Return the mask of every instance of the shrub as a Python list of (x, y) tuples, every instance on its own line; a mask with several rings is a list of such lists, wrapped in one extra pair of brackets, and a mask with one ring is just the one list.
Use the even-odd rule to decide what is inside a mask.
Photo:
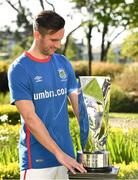
[[(124, 67), (123, 65), (113, 63), (97, 62), (93, 62), (92, 65), (92, 75), (101, 76), (111, 76), (109, 77), (114, 78), (116, 74), (117, 75), (123, 71)], [(76, 75), (80, 76), (84, 76), (88, 75), (88, 61), (71, 61), (72, 64), (74, 69), (75, 69)]]
[(10, 102), (10, 96), (9, 92), (5, 93), (0, 93), (0, 104), (9, 104)]
[(20, 125), (19, 124), (17, 125), (13, 125), (15, 126), (11, 125), (5, 124), (0, 126), (0, 150), (1, 148), (0, 155), (0, 164), (7, 165), (12, 162), (18, 162), (18, 149), (19, 133), (19, 129)]
[(9, 66), (9, 62), (7, 61), (0, 61), (0, 73), (7, 72)]
[(4, 165), (0, 164), (0, 179), (19, 179), (20, 177), (19, 163), (18, 162), (15, 162), (11, 163), (7, 164), (9, 165)]
[(111, 63), (101, 62), (94, 62), (92, 65), (92, 74), (98, 76), (109, 76), (113, 79), (114, 77), (122, 72), (124, 68), (124, 66), (120, 64)]
[(70, 105), (68, 105), (68, 113), (70, 118), (76, 117), (75, 116), (73, 112), (72, 106)]
[[(18, 111), (16, 107), (16, 106), (11, 105), (7, 104), (5, 105), (0, 105), (0, 116), (7, 115), (8, 116), (8, 120), (7, 123), (12, 124), (17, 124), (19, 122), (20, 116)], [(0, 123), (2, 123), (1, 120)]]
[(88, 75), (88, 61), (71, 61), (71, 63), (75, 71), (76, 76), (84, 76)]
[(138, 179), (138, 163), (136, 162), (132, 162), (127, 165), (126, 166), (125, 162), (124, 162), (120, 164), (119, 164), (114, 165), (120, 167), (120, 168), (117, 178), (120, 179)]
[(114, 83), (121, 87), (124, 91), (131, 92), (135, 92), (135, 93), (137, 96), (138, 98), (138, 63), (134, 63), (125, 68), (123, 72), (116, 78), (115, 79)]
[(128, 164), (133, 161), (137, 161), (138, 163), (138, 143), (137, 139), (138, 133), (138, 129), (124, 129), (124, 130), (120, 128), (111, 128), (108, 136), (107, 147), (110, 153), (110, 159), (112, 163), (116, 162), (117, 163), (121, 163), (126, 162), (124, 163)]
[(0, 62), (0, 91), (6, 93), (8, 90), (8, 84), (7, 75), (7, 71), (9, 66), (9, 62), (1, 61)]
[(110, 106), (110, 112), (137, 112), (138, 102), (136, 101), (135, 100), (133, 97), (129, 96), (129, 94), (121, 89), (122, 88), (113, 84), (111, 86)]

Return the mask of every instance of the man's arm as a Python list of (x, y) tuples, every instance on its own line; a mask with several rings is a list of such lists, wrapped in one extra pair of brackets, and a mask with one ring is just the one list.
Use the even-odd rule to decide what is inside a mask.
[[(78, 97), (78, 93), (79, 92), (76, 91), (72, 92), (69, 96), (69, 97), (73, 110), (74, 114), (76, 117), (78, 121), (79, 126), (80, 125), (79, 118), (79, 112)], [(85, 160), (84, 162), (83, 152), (81, 152), (80, 160), (81, 164), (85, 166), (86, 164)]]
[(29, 100), (19, 100), (15, 102), (15, 103), (19, 111), (23, 117), (25, 121), (25, 123), (29, 129), (30, 131), (40, 143), (52, 153), (54, 154), (59, 162), (66, 167), (73, 173), (75, 173), (74, 168), (75, 168), (81, 172), (86, 172), (82, 165), (81, 165), (74, 159), (63, 152), (52, 138), (49, 133), (47, 129), (44, 125), (40, 118), (39, 118), (35, 112), (35, 108), (33, 103)]

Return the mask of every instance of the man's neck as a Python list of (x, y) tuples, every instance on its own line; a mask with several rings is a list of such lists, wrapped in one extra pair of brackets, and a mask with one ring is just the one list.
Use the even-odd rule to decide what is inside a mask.
[(44, 59), (48, 57), (48, 55), (46, 55), (42, 54), (37, 46), (33, 43), (31, 47), (27, 52), (28, 52), (33, 56), (39, 59)]

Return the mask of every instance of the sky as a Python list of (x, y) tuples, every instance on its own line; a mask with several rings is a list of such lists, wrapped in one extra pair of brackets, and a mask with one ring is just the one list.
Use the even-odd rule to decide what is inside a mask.
[[(66, 37), (68, 33), (80, 24), (81, 20), (80, 16), (76, 14), (75, 13), (75, 17), (72, 8), (72, 4), (68, 2), (70, 1), (68, 0), (49, 0), (49, 2), (53, 4), (57, 13), (58, 13), (65, 18), (66, 23), (65, 28), (65, 35), (63, 41), (64, 42)], [(10, 5), (5, 2), (1, 5), (0, 6), (0, 29), (5, 25), (11, 25), (11, 28), (13, 29), (17, 28), (11, 22), (16, 20), (16, 11), (11, 8)], [(36, 13), (42, 10), (38, 0), (23, 0), (24, 5), (30, 8), (33, 15), (38, 14)], [(92, 46), (96, 48), (97, 47), (100, 45), (101, 41), (101, 34), (97, 33), (97, 31), (95, 30), (93, 31), (92, 42)], [(81, 28), (74, 33), (73, 34), (73, 35), (76, 39), (81, 40), (84, 36), (83, 30)], [(129, 34), (128, 33), (127, 31), (126, 33), (124, 33), (120, 36), (114, 41), (114, 44), (118, 44), (122, 42), (124, 38), (125, 37)], [(50, 9), (51, 11), (51, 6), (47, 5), (46, 9)], [(5, 0), (0, 0), (0, 2), (4, 1)], [(11, 2), (13, 2), (12, 0)], [(15, 3), (15, 0), (14, 1)], [(72, 17), (74, 18), (71, 18)]]

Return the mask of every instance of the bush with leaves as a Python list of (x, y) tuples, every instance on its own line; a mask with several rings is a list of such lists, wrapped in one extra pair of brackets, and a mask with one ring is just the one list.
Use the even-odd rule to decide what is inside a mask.
[(110, 112), (135, 112), (137, 113), (138, 102), (131, 96), (120, 87), (115, 85), (116, 84), (112, 84), (111, 87), (110, 103)]
[[(20, 116), (18, 111), (16, 107), (16, 106), (11, 105), (7, 104), (3, 105), (0, 105), (0, 116), (7, 115), (8, 116), (7, 123), (10, 124), (18, 124), (20, 119)], [(2, 124), (1, 118), (0, 120), (0, 124)]]
[(115, 77), (114, 83), (119, 86), (125, 91), (131, 94), (133, 94), (138, 97), (138, 63), (133, 63), (133, 64), (126, 66), (126, 67), (122, 73), (116, 78)]

